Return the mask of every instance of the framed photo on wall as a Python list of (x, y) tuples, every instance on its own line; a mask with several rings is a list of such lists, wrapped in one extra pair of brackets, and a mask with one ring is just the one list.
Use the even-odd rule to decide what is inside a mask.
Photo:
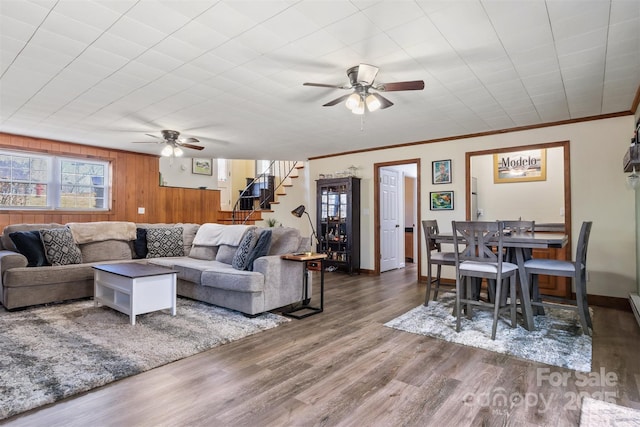
[(440, 191), (438, 192), (430, 192), (430, 210), (454, 210), (454, 191)]
[(535, 181), (546, 181), (546, 149), (535, 149), (522, 151), (506, 152), (494, 154), (494, 183), (511, 183)]
[(440, 160), (432, 162), (432, 184), (452, 184), (451, 167), (451, 159), (448, 160)]
[(204, 158), (192, 158), (192, 174), (207, 175), (212, 176), (212, 159)]

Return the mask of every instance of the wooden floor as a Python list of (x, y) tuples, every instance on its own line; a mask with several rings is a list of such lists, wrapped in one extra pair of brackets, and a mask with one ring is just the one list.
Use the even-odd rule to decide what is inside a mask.
[(324, 313), (290, 323), (112, 384), (5, 421), (7, 425), (26, 426), (402, 426), (519, 426), (532, 425), (575, 426), (579, 424), (581, 396), (614, 399), (618, 404), (640, 409), (640, 328), (631, 313), (595, 307), (592, 374), (587, 375), (518, 359), (387, 328), (383, 324), (422, 303), (425, 284), (417, 282), (415, 267), (383, 273), (380, 277), (327, 273)]

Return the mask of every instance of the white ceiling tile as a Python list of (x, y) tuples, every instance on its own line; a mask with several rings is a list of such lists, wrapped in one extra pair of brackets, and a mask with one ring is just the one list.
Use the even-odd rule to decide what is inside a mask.
[[(43, 26), (55, 30), (60, 30), (72, 32), (76, 31), (86, 33), (89, 31), (84, 27), (91, 27), (95, 30), (101, 32), (107, 29), (120, 18), (121, 13), (107, 7), (99, 2), (89, 1), (82, 1), (64, 0), (57, 3), (53, 13), (49, 15)], [(64, 28), (60, 26), (66, 22), (71, 22), (70, 28)], [(61, 19), (60, 16), (64, 16), (67, 19)], [(80, 27), (80, 30), (73, 27)]]
[(114, 34), (104, 33), (91, 45), (94, 47), (99, 48), (120, 56), (130, 59), (132, 59), (136, 57), (146, 50), (146, 48), (136, 43), (131, 42), (125, 38), (118, 36)]
[(127, 13), (127, 17), (136, 21), (143, 23), (148, 26), (157, 30), (166, 35), (171, 34), (189, 22), (191, 19), (181, 14), (176, 14), (174, 9), (167, 7), (161, 3), (149, 1), (142, 1), (135, 4)]
[(227, 37), (232, 38), (255, 26), (258, 23), (248, 15), (240, 12), (225, 2), (217, 2), (214, 6), (208, 9), (196, 18), (194, 19), (200, 23)]
[(351, 15), (324, 28), (324, 29), (347, 46), (365, 39), (370, 38), (382, 32), (378, 27), (374, 26), (368, 18), (361, 14)]
[(582, 0), (578, 2), (572, 1), (555, 0), (546, 2), (555, 40), (559, 40), (590, 32), (598, 28), (607, 27), (611, 2), (607, 0)]
[(248, 30), (235, 38), (237, 42), (261, 54), (268, 53), (278, 49), (289, 43), (286, 39), (276, 34), (272, 31), (263, 27), (255, 27)]
[[(230, 39), (226, 36), (215, 30), (208, 27), (200, 22), (193, 21), (172, 34), (169, 38), (175, 38), (183, 42), (194, 46), (195, 48), (207, 51), (221, 45)], [(162, 44), (164, 40), (158, 43)]]
[(405, 24), (423, 16), (424, 12), (418, 5), (413, 2), (380, 2), (363, 10), (363, 12), (376, 26), (384, 31)]
[(48, 7), (34, 2), (22, 1), (0, 1), (0, 16), (12, 18), (36, 27), (40, 25), (50, 11)]
[(293, 8), (320, 27), (324, 27), (334, 23), (357, 13), (358, 9), (350, 2), (343, 2), (333, 1), (329, 2), (317, 1), (312, 1), (310, 2), (296, 2)]
[(106, 33), (117, 36), (126, 40), (131, 43), (139, 45), (143, 47), (148, 48), (158, 43), (168, 35), (166, 33), (151, 27), (140, 21), (124, 16), (115, 23)]
[[(36, 31), (38, 27), (34, 25), (4, 15), (0, 15), (0, 28), (2, 28), (3, 40), (6, 38), (10, 38), (17, 41), (26, 42), (31, 38)], [(5, 48), (4, 43), (1, 48)]]

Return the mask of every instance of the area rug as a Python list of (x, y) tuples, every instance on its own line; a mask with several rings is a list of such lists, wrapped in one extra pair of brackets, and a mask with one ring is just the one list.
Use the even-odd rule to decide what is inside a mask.
[(583, 335), (576, 312), (568, 310), (550, 309), (545, 308), (546, 316), (534, 316), (535, 331), (528, 331), (521, 326), (512, 329), (507, 321), (499, 321), (495, 340), (491, 340), (492, 312), (485, 310), (474, 310), (473, 320), (463, 317), (460, 333), (455, 330), (456, 318), (452, 315), (455, 304), (455, 294), (448, 292), (441, 296), (438, 301), (430, 301), (428, 307), (421, 305), (399, 317), (387, 322), (385, 326), (417, 334), (433, 337), (451, 342), (505, 354), (533, 361), (584, 372), (591, 372), (592, 339), (588, 335)]
[(39, 307), (10, 313), (0, 306), (0, 420), (27, 410), (112, 382), (277, 326), (289, 319), (268, 313), (250, 319), (237, 312), (178, 297), (177, 316), (171, 316), (168, 310), (138, 315), (135, 326), (130, 325), (128, 316), (106, 307), (95, 307), (93, 301), (88, 300)]
[(587, 397), (582, 400), (580, 423), (580, 427), (597, 427), (608, 426), (625, 427), (640, 426), (640, 410), (630, 408)]

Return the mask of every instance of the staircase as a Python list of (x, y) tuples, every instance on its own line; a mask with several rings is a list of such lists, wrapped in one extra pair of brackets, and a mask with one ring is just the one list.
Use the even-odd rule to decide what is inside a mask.
[(297, 161), (279, 161), (273, 160), (267, 169), (254, 179), (247, 178), (247, 186), (241, 191), (238, 199), (235, 203), (232, 211), (219, 211), (218, 223), (237, 224), (255, 224), (255, 222), (263, 220), (261, 212), (272, 212), (271, 205), (278, 204), (277, 198), (286, 195), (286, 188), (292, 186), (291, 180), (298, 177), (298, 171), (304, 167), (304, 163)]

